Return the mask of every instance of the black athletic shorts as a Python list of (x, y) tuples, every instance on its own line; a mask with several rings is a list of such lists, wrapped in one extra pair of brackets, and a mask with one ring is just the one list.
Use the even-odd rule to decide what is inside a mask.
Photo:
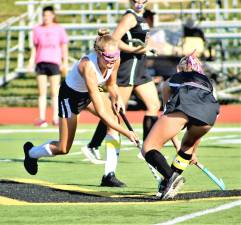
[(48, 75), (46, 76), (60, 75), (60, 70), (59, 65), (52, 63), (41, 62), (36, 65), (35, 71), (37, 74), (38, 75)]
[(169, 114), (173, 112), (180, 111), (184, 113), (189, 119), (188, 125), (195, 125), (199, 126), (206, 125), (212, 125), (214, 124), (219, 113), (219, 105), (217, 101), (213, 96), (212, 92), (208, 91), (198, 88), (190, 86), (186, 86), (179, 88), (176, 92), (172, 94), (165, 107), (164, 114)]
[(152, 77), (147, 73), (145, 65), (145, 56), (141, 56), (137, 57), (122, 60), (117, 74), (117, 82), (118, 86), (126, 87), (129, 86), (136, 86), (147, 83), (151, 81), (152, 81)]
[(91, 101), (90, 97), (88, 92), (78, 92), (68, 87), (65, 81), (63, 81), (60, 87), (59, 91), (58, 102), (59, 112), (58, 114), (60, 118), (70, 118), (73, 112), (75, 115), (79, 114), (82, 109), (86, 108)]

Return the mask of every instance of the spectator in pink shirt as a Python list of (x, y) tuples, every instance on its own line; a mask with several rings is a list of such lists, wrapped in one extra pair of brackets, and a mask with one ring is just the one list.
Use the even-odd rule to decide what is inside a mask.
[(48, 126), (46, 119), (47, 95), (47, 84), (49, 79), (50, 86), (50, 90), (53, 112), (53, 119), (52, 121), (53, 125), (58, 125), (58, 92), (61, 78), (60, 73), (66, 74), (68, 66), (68, 38), (66, 32), (63, 27), (56, 22), (54, 10), (52, 6), (48, 6), (43, 9), (43, 23), (33, 28), (33, 39), (34, 47), (33, 47), (29, 63), (29, 69), (32, 69), (36, 64), (35, 70), (37, 77), (38, 88), (39, 96), (38, 102), (39, 110), (39, 120), (34, 124), (37, 126), (44, 127)]

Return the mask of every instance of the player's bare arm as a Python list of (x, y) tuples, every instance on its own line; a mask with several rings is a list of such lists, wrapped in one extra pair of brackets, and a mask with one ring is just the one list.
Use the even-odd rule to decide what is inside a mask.
[(144, 47), (140, 46), (136, 47), (125, 44), (121, 39), (124, 35), (126, 33), (132, 28), (136, 26), (137, 22), (133, 14), (128, 13), (123, 17), (117, 27), (113, 33), (113, 37), (121, 42), (119, 42), (119, 47), (121, 51), (123, 51), (127, 53), (133, 53), (142, 54), (146, 52), (146, 50)]
[(130, 135), (129, 131), (125, 129), (112, 119), (109, 115), (107, 111), (104, 106), (104, 103), (98, 88), (97, 81), (95, 74), (95, 72), (92, 68), (89, 61), (88, 60), (84, 60), (84, 61), (80, 63), (79, 68), (80, 72), (82, 73), (85, 80), (88, 91), (89, 94), (96, 112), (101, 119), (110, 127), (116, 130), (129, 138), (131, 136)]

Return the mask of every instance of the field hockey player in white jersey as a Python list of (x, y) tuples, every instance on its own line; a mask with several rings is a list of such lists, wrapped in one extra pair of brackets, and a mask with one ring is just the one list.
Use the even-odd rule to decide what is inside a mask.
[[(119, 133), (125, 136), (135, 143), (138, 138), (135, 133), (124, 128), (119, 124), (117, 115), (120, 109), (125, 110), (125, 107), (119, 94), (116, 82), (117, 71), (120, 63), (120, 52), (118, 48), (118, 43), (107, 31), (100, 31), (99, 35), (96, 39), (94, 46), (95, 51), (83, 57), (76, 63), (68, 74), (65, 80), (61, 85), (58, 98), (59, 104), (59, 141), (49, 141), (39, 146), (35, 146), (30, 142), (26, 142), (23, 147), (25, 156), (24, 163), (24, 167), (29, 174), (34, 175), (38, 173), (38, 159), (44, 157), (52, 157), (58, 155), (68, 154), (71, 148), (75, 136), (78, 119), (78, 115), (82, 109), (87, 109), (94, 114), (100, 117), (103, 122), (107, 124), (108, 130), (106, 137), (106, 152), (107, 154), (105, 166), (105, 174), (102, 180), (105, 187), (105, 179), (108, 175), (112, 178), (108, 181), (118, 183), (120, 187), (125, 185), (115, 177), (115, 172), (117, 165), (117, 160), (119, 149)], [(108, 95), (100, 92), (98, 87), (105, 84), (108, 91)]]

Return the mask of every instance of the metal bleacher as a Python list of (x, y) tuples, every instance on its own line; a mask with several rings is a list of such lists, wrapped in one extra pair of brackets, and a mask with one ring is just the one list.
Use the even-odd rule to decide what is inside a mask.
[[(5, 65), (4, 75), (0, 77), (0, 86), (22, 73), (26, 71), (26, 50), (32, 47), (31, 41), (31, 30), (34, 24), (40, 23), (42, 8), (47, 5), (54, 5), (58, 19), (68, 32), (70, 41), (70, 61), (73, 61), (90, 50), (92, 46), (98, 29), (106, 27), (110, 29), (114, 29), (120, 17), (128, 6), (128, 0), (67, 0), (26, 0), (24, 1), (16, 1), (16, 6), (26, 6), (26, 13), (18, 17), (12, 18), (4, 23), (0, 24), (0, 35), (4, 34), (6, 38), (6, 47), (3, 52), (0, 49), (0, 57), (5, 59), (4, 65)], [(231, 68), (235, 73), (239, 74), (241, 70), (241, 52), (240, 48), (241, 42), (241, 9), (236, 0), (223, 0), (220, 6), (220, 1), (186, 0), (182, 1), (178, 0), (166, 0), (163, 6), (163, 1), (157, 0), (149, 0), (153, 9), (156, 13), (155, 20), (155, 24), (159, 29), (170, 28), (182, 29), (185, 18), (189, 16), (198, 21), (198, 26), (204, 30), (206, 38), (208, 42), (222, 42), (222, 46), (227, 52), (225, 62), (219, 53), (215, 61), (209, 63), (218, 70), (222, 69), (221, 73), (226, 73)], [(11, 55), (17, 55), (17, 61), (15, 69), (11, 70)], [(229, 46), (236, 48), (237, 56), (233, 57), (232, 53), (229, 53)], [(162, 16), (168, 15), (173, 16), (176, 20), (162, 20)], [(13, 45), (11, 40), (15, 36), (17, 40), (17, 44)], [(215, 46), (217, 52), (220, 51), (219, 46)]]

